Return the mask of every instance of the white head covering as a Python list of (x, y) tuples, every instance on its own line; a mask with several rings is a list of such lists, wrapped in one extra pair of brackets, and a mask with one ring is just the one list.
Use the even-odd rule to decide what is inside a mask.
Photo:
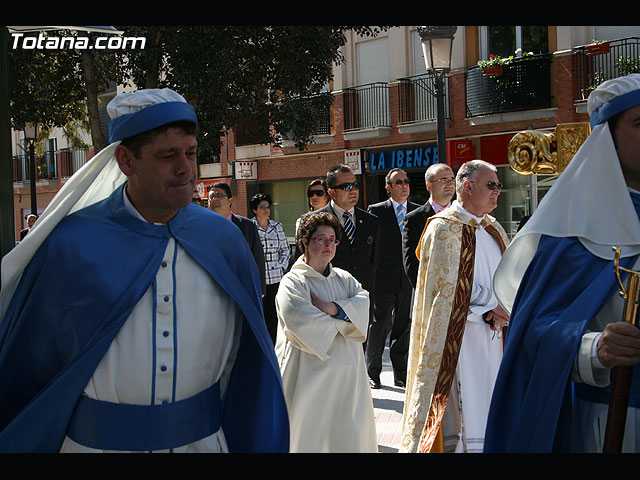
[(593, 130), (564, 171), (558, 178), (529, 220), (514, 238), (505, 252), (494, 277), (494, 289), (503, 307), (510, 311), (521, 279), (535, 253), (541, 234), (556, 237), (577, 237), (587, 250), (597, 257), (609, 260), (613, 258), (612, 246), (620, 247), (622, 257), (640, 254), (640, 224), (623, 176), (607, 120), (617, 113), (640, 104), (640, 74), (635, 74), (603, 82), (590, 96), (587, 103), (592, 122)]
[[(0, 297), (0, 324), (24, 269), (40, 246), (59, 222), (67, 215), (106, 198), (115, 190), (126, 181), (126, 177), (120, 169), (115, 157), (115, 149), (120, 143), (120, 139), (112, 142), (92, 158), (73, 175), (62, 187), (33, 226), (28, 236), (2, 258)], [(130, 118), (134, 120), (135, 127), (128, 126), (126, 131), (139, 133), (176, 120), (170, 116), (152, 115), (155, 119), (152, 126), (147, 122), (136, 122), (135, 114), (144, 111), (145, 108), (165, 103), (178, 102), (188, 105), (183, 97), (170, 89), (150, 89), (129, 93), (120, 93), (106, 107), (112, 122)], [(181, 118), (186, 115), (181, 111)]]

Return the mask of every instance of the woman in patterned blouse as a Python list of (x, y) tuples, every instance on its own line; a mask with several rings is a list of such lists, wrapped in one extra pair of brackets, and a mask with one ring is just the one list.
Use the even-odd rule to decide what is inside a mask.
[(259, 193), (251, 197), (250, 206), (256, 217), (252, 218), (257, 227), (264, 251), (265, 261), (266, 290), (263, 299), (264, 314), (268, 331), (275, 346), (277, 329), (277, 316), (275, 308), (275, 297), (282, 277), (288, 269), (291, 252), (282, 224), (269, 218), (272, 202), (271, 195)]

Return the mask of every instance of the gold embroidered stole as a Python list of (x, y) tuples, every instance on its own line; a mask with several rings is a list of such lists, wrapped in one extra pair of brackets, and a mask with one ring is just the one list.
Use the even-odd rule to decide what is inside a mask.
[(475, 228), (469, 225), (464, 225), (462, 229), (462, 236), (460, 258), (456, 288), (447, 331), (447, 337), (441, 359), (441, 363), (424, 430), (418, 450), (419, 453), (426, 453), (430, 452), (441, 424), (456, 368), (470, 302), (472, 287), (475, 250)]

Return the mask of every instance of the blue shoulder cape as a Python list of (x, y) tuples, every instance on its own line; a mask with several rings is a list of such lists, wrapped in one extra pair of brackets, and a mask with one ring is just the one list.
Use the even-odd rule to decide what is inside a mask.
[[(494, 389), (485, 438), (484, 451), (490, 453), (513, 452), (558, 452), (570, 450), (571, 415), (574, 391), (570, 376), (572, 364), (579, 347), (580, 340), (589, 322), (619, 290), (612, 262), (595, 257), (584, 248), (577, 238), (559, 238), (542, 236), (535, 254), (521, 282), (514, 304), (507, 336), (504, 355)], [(608, 389), (575, 384), (575, 391), (606, 404), (609, 400)], [(634, 370), (633, 390), (630, 405), (640, 401), (640, 370), (637, 366)], [(621, 267), (632, 268), (637, 256), (620, 260)], [(640, 211), (640, 197), (631, 194), (636, 210)]]
[(255, 262), (239, 229), (225, 219), (195, 204), (184, 207), (168, 225), (152, 225), (131, 217), (124, 209), (121, 186), (108, 198), (64, 218), (42, 245), (26, 269), (0, 326), (0, 452), (58, 452), (77, 401), (99, 362), (135, 305), (153, 281), (171, 235), (215, 280), (239, 305), (244, 315), (240, 348), (223, 401), (222, 427), (231, 452), (287, 452), (289, 447), (289, 427), (279, 368), (263, 316), (259, 275)]

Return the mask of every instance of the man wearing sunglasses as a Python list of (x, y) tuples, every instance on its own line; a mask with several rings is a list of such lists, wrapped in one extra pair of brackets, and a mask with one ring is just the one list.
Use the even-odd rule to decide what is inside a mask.
[(401, 231), (404, 225), (404, 218), (407, 213), (419, 208), (418, 204), (408, 201), (410, 193), (410, 182), (405, 171), (396, 167), (386, 174), (385, 187), (389, 195), (388, 200), (368, 206), (368, 211), (378, 217), (379, 233), (377, 241), (378, 265), (375, 280), (375, 292), (372, 298), (373, 306), (373, 316), (367, 338), (367, 367), (372, 388), (381, 388), (380, 375), (382, 368), (382, 357), (387, 339), (390, 335), (390, 354), (395, 386), (404, 388), (406, 380), (406, 370), (410, 328), (411, 286), (403, 268)]
[(414, 303), (406, 394), (403, 418), (402, 450), (408, 452), (482, 452), (486, 423), (493, 387), (503, 353), (503, 328), (508, 324), (508, 316), (500, 306), (493, 292), (493, 276), (508, 241), (506, 233), (490, 212), (495, 209), (501, 189), (495, 166), (481, 160), (473, 160), (462, 165), (456, 176), (456, 199), (449, 208), (429, 218), (417, 252), (420, 259)]
[[(587, 105), (592, 131), (507, 250), (496, 273), (495, 288), (501, 303), (511, 310), (511, 320), (502, 364), (494, 392), (487, 431), (485, 450), (489, 452), (604, 452), (636, 452), (640, 451), (640, 329), (622, 319), (625, 301), (619, 294), (621, 288), (614, 272), (614, 246), (620, 248), (619, 267), (639, 271), (640, 243), (640, 74), (633, 74), (603, 82), (588, 96)], [(632, 376), (625, 422), (613, 431), (624, 434), (610, 437), (615, 443), (605, 442), (609, 404), (617, 367), (632, 367)], [(627, 277), (621, 272), (623, 285), (627, 288)]]
[(375, 254), (378, 223), (375, 216), (355, 206), (359, 199), (359, 187), (356, 177), (347, 165), (338, 165), (331, 168), (327, 173), (326, 180), (331, 201), (317, 212), (325, 211), (333, 214), (340, 220), (343, 227), (342, 239), (336, 249), (336, 253), (332, 261), (332, 266), (344, 269), (353, 275), (370, 294), (373, 292), (375, 267), (376, 258)]

